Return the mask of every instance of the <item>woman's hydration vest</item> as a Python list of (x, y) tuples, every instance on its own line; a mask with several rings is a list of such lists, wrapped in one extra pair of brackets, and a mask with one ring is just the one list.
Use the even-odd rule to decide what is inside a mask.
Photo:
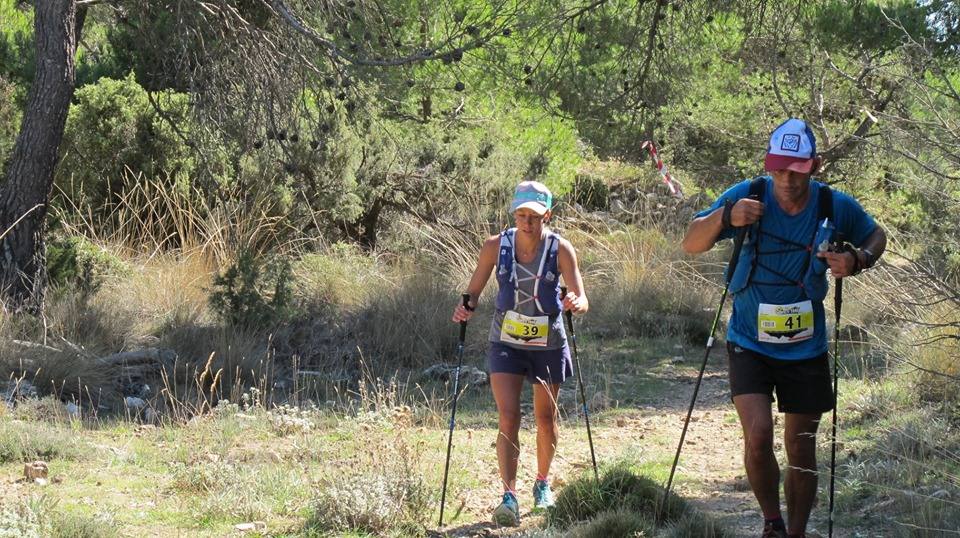
[[(499, 289), (495, 304), (497, 310), (504, 311), (516, 309), (519, 305), (533, 301), (538, 312), (551, 316), (559, 314), (563, 308), (559, 293), (559, 274), (558, 265), (559, 235), (548, 231), (544, 239), (546, 243), (543, 249), (537, 274), (532, 274), (516, 261), (515, 242), (516, 228), (511, 228), (501, 232), (496, 277), (499, 285)], [(534, 279), (533, 294), (528, 293), (520, 288), (520, 282)], [(526, 274), (518, 277), (518, 268)]]

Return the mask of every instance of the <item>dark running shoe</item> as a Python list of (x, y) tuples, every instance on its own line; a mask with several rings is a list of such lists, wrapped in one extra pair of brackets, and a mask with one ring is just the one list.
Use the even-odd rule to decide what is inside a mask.
[(782, 521), (782, 520), (775, 522), (766, 522), (764, 526), (761, 538), (787, 538), (787, 533)]

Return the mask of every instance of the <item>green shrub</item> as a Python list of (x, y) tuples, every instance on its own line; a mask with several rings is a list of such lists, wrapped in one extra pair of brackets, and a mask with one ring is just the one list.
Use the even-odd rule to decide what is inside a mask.
[(0, 538), (40, 538), (46, 535), (46, 531), (35, 502), (31, 502), (21, 499), (11, 502), (5, 499), (0, 501)]
[(211, 306), (220, 318), (230, 325), (253, 329), (269, 327), (288, 318), (291, 313), (292, 295), (292, 286), (291, 265), (287, 260), (278, 258), (265, 261), (257, 258), (250, 251), (243, 251), (235, 263), (214, 278), (210, 301)]
[[(0, 2), (0, 18), (4, 23), (0, 28), (0, 78), (6, 78), (18, 86), (27, 86), (33, 78), (35, 62), (35, 49), (33, 35), (33, 11), (22, 9), (22, 5), (13, 1)], [(3, 107), (0, 107), (0, 115), (2, 115)]]
[(170, 125), (167, 118), (184, 124), (187, 113), (187, 97), (169, 92), (162, 92), (154, 98), (165, 108), (166, 119), (160, 116), (150, 102), (146, 92), (131, 75), (121, 81), (105, 78), (77, 90), (68, 116), (61, 153), (63, 157), (57, 168), (56, 179), (58, 186), (75, 202), (84, 199), (91, 207), (100, 208), (107, 203), (116, 201), (115, 196), (122, 190), (124, 176), (131, 173), (135, 176), (141, 173), (148, 179), (186, 185), (195, 165), (186, 141), (182, 139)]
[(562, 527), (567, 527), (581, 521), (586, 521), (595, 517), (599, 514), (613, 506), (606, 503), (611, 499), (606, 498), (600, 487), (589, 479), (579, 479), (569, 483), (560, 491), (555, 500), (555, 508), (547, 514), (550, 524)]
[(20, 108), (17, 102), (16, 87), (4, 78), (0, 71), (0, 177), (6, 177), (5, 165), (13, 148), (20, 125)]
[(112, 518), (104, 514), (91, 515), (65, 511), (58, 509), (56, 500), (45, 496), (21, 498), (13, 502), (0, 499), (0, 538), (108, 538), (118, 536)]
[(74, 237), (56, 238), (48, 242), (46, 255), (48, 276), (51, 283), (59, 285), (74, 285), (80, 288), (94, 291), (101, 285), (104, 276), (126, 274), (130, 271), (125, 263), (117, 257), (105, 250), (95, 245), (85, 238), (73, 236)]
[(416, 479), (412, 481), (405, 477), (368, 477), (357, 480), (338, 480), (320, 491), (315, 501), (315, 511), (307, 523), (308, 532), (331, 531), (358, 531), (380, 536), (399, 531), (410, 524), (425, 523), (425, 516), (431, 513), (431, 504), (422, 483)]
[(171, 471), (172, 477), (171, 487), (179, 492), (206, 494), (238, 487), (238, 470), (234, 465), (224, 462), (205, 462), (188, 465), (180, 462), (173, 462)]

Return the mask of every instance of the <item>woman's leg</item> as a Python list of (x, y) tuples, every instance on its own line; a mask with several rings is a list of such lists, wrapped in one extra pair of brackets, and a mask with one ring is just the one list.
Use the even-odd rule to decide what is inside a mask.
[(559, 432), (559, 414), (556, 402), (560, 385), (541, 382), (534, 385), (534, 411), (537, 427), (537, 463), (539, 475), (544, 477), (548, 475), (556, 450)]
[(499, 431), (496, 443), (497, 456), (500, 475), (505, 491), (515, 491), (519, 453), (520, 403), (520, 397), (524, 379), (524, 375), (501, 373), (492, 373), (490, 377), (491, 386), (496, 403), (499, 417)]

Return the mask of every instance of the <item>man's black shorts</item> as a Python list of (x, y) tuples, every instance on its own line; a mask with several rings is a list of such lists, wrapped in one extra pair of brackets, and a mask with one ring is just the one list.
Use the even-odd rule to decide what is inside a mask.
[(773, 398), (775, 388), (779, 413), (817, 414), (832, 410), (835, 403), (827, 352), (811, 359), (797, 360), (779, 360), (727, 342), (729, 361), (729, 380), (732, 397), (744, 394), (766, 394)]

